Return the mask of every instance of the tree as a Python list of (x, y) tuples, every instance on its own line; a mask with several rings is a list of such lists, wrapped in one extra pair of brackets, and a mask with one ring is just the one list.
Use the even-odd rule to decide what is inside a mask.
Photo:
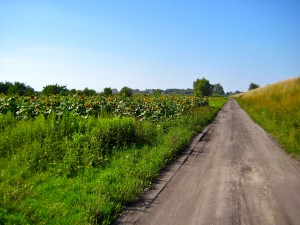
[(126, 87), (124, 87), (121, 89), (119, 94), (124, 97), (131, 97), (132, 95), (132, 90), (128, 87), (124, 86)]
[(77, 94), (78, 91), (75, 89), (71, 89), (70, 92), (70, 94), (74, 95)]
[(261, 87), (259, 85), (251, 82), (251, 83), (248, 90), (250, 90), (248, 91)]
[(195, 96), (199, 97), (210, 96), (212, 94), (212, 90), (213, 90), (212, 86), (207, 79), (204, 78), (200, 79), (202, 80), (198, 79), (193, 83), (194, 91)]
[(156, 89), (153, 93), (154, 96), (158, 97), (164, 92), (160, 89)]
[(178, 89), (172, 88), (174, 89), (167, 89), (161, 93), (168, 94), (180, 94), (191, 95), (195, 92), (194, 91), (193, 89)]
[(91, 96), (96, 95), (96, 91), (92, 89), (90, 89), (86, 87), (82, 92), (83, 94), (87, 96)]
[(26, 87), (26, 91), (25, 95), (28, 96), (34, 95), (35, 93), (34, 89), (28, 85)]
[(49, 96), (50, 95), (54, 95), (59, 94), (64, 95), (68, 94), (69, 91), (66, 86), (61, 86), (57, 84), (53, 85), (46, 85), (43, 89), (42, 94)]
[(104, 92), (103, 92), (105, 96), (113, 95), (111, 94), (113, 93), (111, 88), (110, 87), (106, 87), (105, 89), (104, 87)]
[(8, 84), (8, 89), (6, 93), (8, 95), (14, 95), (27, 96), (34, 95), (34, 89), (31, 87), (23, 83), (19, 82), (14, 82), (14, 84), (9, 83), (5, 82)]
[(5, 82), (0, 82), (0, 93), (7, 95), (9, 88), (13, 86), (14, 85), (10, 82), (5, 81), (7, 82), (3, 83)]
[(234, 95), (242, 93), (241, 91), (237, 90), (232, 94)]
[(221, 84), (217, 83), (218, 84), (213, 85), (213, 95), (225, 95), (224, 89), (223, 88)]

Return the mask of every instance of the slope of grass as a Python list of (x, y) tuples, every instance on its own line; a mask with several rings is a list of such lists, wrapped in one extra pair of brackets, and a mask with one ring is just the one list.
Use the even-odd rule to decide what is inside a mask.
[(288, 153), (296, 155), (300, 155), (300, 77), (284, 81), (253, 90), (246, 93), (244, 93), (234, 96), (241, 106), (252, 118), (268, 132), (272, 134), (275, 137)]
[(51, 116), (47, 118), (40, 116), (33, 120), (16, 121), (12, 115), (0, 115), (0, 224), (108, 224), (118, 216), (125, 204), (136, 201), (145, 189), (149, 187), (162, 168), (188, 146), (193, 136), (207, 124), (212, 121), (226, 99), (222, 102), (215, 103), (218, 107), (205, 106), (198, 109), (191, 115), (187, 115), (171, 120), (156, 123), (145, 121), (140, 122), (131, 118), (85, 118), (72, 114), (65, 113), (62, 117)]

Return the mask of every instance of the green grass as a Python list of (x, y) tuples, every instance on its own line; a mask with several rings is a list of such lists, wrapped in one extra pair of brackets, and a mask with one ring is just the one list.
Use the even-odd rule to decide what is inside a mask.
[(300, 77), (293, 79), (284, 81), (248, 92), (236, 95), (235, 98), (246, 112), (261, 126), (268, 132), (272, 134), (284, 148), (289, 153), (298, 157), (300, 154)]
[(221, 107), (227, 102), (228, 98), (226, 97), (210, 97), (208, 98), (209, 102), (209, 105), (213, 107), (219, 108), (223, 108)]
[(211, 106), (200, 107), (192, 115), (188, 115), (172, 120), (156, 123), (146, 121), (140, 122), (132, 118), (119, 118), (115, 117), (105, 118), (84, 118), (73, 114), (65, 113), (62, 117), (52, 116), (45, 118), (41, 115), (34, 120), (17, 121), (10, 115), (0, 115), (0, 224), (109, 224), (118, 216), (126, 204), (137, 201), (146, 188), (148, 188), (164, 166), (186, 149), (194, 135), (203, 129), (208, 123), (212, 121), (226, 99), (210, 99)]

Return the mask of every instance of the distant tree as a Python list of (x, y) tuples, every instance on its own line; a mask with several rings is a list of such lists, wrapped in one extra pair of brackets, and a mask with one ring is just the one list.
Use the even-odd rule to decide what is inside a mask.
[(213, 85), (213, 92), (212, 90), (213, 95), (225, 95), (224, 89), (223, 88), (221, 84), (217, 83), (218, 84)]
[(133, 94), (144, 94), (144, 92), (138, 89), (131, 89)]
[(86, 87), (82, 92), (85, 96), (91, 96), (96, 95), (96, 91), (92, 89), (90, 89)]
[(184, 94), (189, 95), (193, 95), (194, 94), (194, 90), (189, 88), (185, 90), (184, 89)]
[(154, 96), (159, 97), (163, 92), (164, 91), (160, 89), (156, 89), (153, 93)]
[(131, 97), (133, 93), (132, 94), (132, 89), (129, 89), (131, 88), (124, 86), (126, 87), (124, 87), (121, 89), (119, 94), (124, 97)]
[(249, 91), (260, 87), (258, 84), (252, 83), (249, 85), (249, 90), (248, 88)]
[(22, 87), (19, 85), (14, 85), (10, 87), (7, 92), (7, 95), (20, 95), (20, 93), (25, 93), (26, 91), (26, 87)]
[(14, 85), (10, 82), (7, 82), (3, 83), (5, 82), (0, 82), (0, 93), (7, 95), (9, 88), (13, 86)]
[(106, 87), (105, 89), (104, 87), (104, 92), (103, 92), (105, 96), (108, 96), (113, 94), (113, 92), (111, 88), (110, 87)]
[(167, 94), (183, 94), (184, 90), (183, 92), (183, 89), (179, 89), (171, 88), (172, 89), (167, 89), (162, 93)]
[(61, 86), (57, 84), (53, 85), (47, 85), (43, 88), (42, 93), (43, 94), (48, 96), (51, 95), (58, 95), (56, 94), (66, 95), (70, 92), (69, 91), (66, 86)]
[(19, 82), (14, 82), (14, 84), (13, 85), (9, 85), (12, 83), (8, 83), (9, 87), (6, 94), (9, 95), (14, 95), (27, 96), (34, 95), (34, 89), (31, 87), (23, 83)]
[(154, 89), (147, 89), (143, 91), (145, 92), (143, 93), (147, 94), (151, 94), (156, 90)]
[(234, 92), (230, 91), (231, 92), (226, 92), (226, 96), (230, 96), (242, 93), (242, 92), (238, 90)]
[(27, 88), (26, 93), (25, 95), (28, 96), (35, 95), (35, 90), (31, 87), (27, 85), (26, 88)]
[(174, 89), (167, 89), (161, 93), (166, 94), (177, 94), (190, 95), (194, 94), (194, 90), (192, 89), (178, 89), (172, 88)]
[(71, 89), (70, 92), (70, 94), (74, 95), (77, 94), (78, 91), (75, 89)]
[(201, 79), (197, 79), (193, 84), (195, 97), (196, 96), (198, 97), (211, 96), (213, 88), (211, 87), (213, 87), (207, 79), (203, 78)]
[(234, 92), (233, 95), (242, 93), (242, 92), (238, 90)]

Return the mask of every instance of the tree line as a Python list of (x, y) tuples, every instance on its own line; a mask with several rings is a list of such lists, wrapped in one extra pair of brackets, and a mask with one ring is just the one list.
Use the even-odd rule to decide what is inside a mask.
[[(109, 87), (104, 88), (103, 92), (98, 93), (93, 89), (86, 88), (82, 90), (78, 90), (74, 89), (69, 90), (66, 85), (60, 85), (56, 84), (52, 85), (46, 85), (41, 92), (37, 92), (30, 86), (20, 82), (13, 82), (15, 83), (7, 82), (0, 82), (0, 93), (7, 95), (11, 95), (28, 96), (41, 94), (46, 95), (64, 95), (81, 93), (87, 96), (92, 96), (97, 94), (101, 94), (107, 96), (114, 94), (117, 94), (128, 97), (134, 94), (152, 94), (156, 95), (163, 94), (173, 94), (194, 95), (199, 97), (210, 96), (222, 96), (236, 94), (241, 93), (240, 91), (232, 92), (227, 92), (226, 95), (223, 88), (220, 83), (215, 84), (211, 84), (210, 81), (203, 77), (202, 79), (197, 79), (193, 84), (193, 89), (168, 89), (164, 90), (158, 89), (148, 89), (141, 91), (138, 89), (132, 89), (126, 86), (121, 89), (119, 93), (117, 89), (113, 89)], [(254, 83), (250, 83), (249, 90), (251, 90), (259, 87), (259, 85)]]
[(15, 83), (7, 82), (0, 82), (0, 93), (2, 93), (6, 95), (14, 95), (27, 96), (34, 95), (34, 89), (28, 85), (25, 84), (20, 82), (13, 82)]
[[(68, 89), (66, 85), (60, 85), (56, 84), (52, 85), (46, 85), (40, 93), (36, 91), (30, 86), (20, 82), (14, 82), (14, 83), (5, 81), (7, 82), (0, 82), (0, 94), (11, 95), (27, 96), (43, 94), (48, 96), (51, 95), (61, 95), (76, 94), (81, 93), (87, 96), (92, 96), (98, 94), (94, 89), (90, 89), (86, 87), (85, 89), (81, 90), (72, 89)], [(124, 95), (128, 96), (132, 95), (132, 91), (131, 89), (127, 87), (123, 87), (119, 93), (116, 89), (111, 89), (110, 87), (106, 87), (101, 94), (106, 95), (110, 95), (118, 93), (122, 95)]]
[[(7, 95), (11, 95), (28, 96), (41, 94), (49, 96), (50, 95), (62, 95), (75, 94), (80, 93), (87, 96), (92, 96), (97, 94), (101, 94), (106, 96), (114, 94), (117, 94), (125, 96), (131, 96), (134, 94), (152, 94), (156, 95), (163, 94), (173, 94), (190, 95), (194, 95), (194, 89), (186, 88), (188, 89), (177, 89), (175, 88), (163, 90), (161, 89), (145, 89), (147, 90), (132, 89), (126, 86), (121, 89), (120, 92), (116, 89), (113, 89), (109, 87), (104, 88), (103, 92), (98, 93), (93, 89), (85, 88), (82, 90), (68, 89), (66, 85), (60, 85), (56, 84), (52, 85), (46, 85), (41, 92), (37, 92), (30, 86), (20, 82), (13, 82), (15, 83), (7, 82), (0, 82), (0, 93)], [(220, 84), (215, 84), (217, 85), (213, 85), (213, 93), (216, 95), (225, 95), (223, 88)]]
[[(232, 92), (228, 92), (225, 94), (224, 90), (221, 84), (217, 83), (218, 84), (210, 84), (209, 80), (203, 77), (202, 79), (198, 79), (193, 83), (194, 93), (195, 95), (199, 97), (210, 96), (222, 96), (226, 95), (226, 96), (238, 94), (243, 92), (236, 90), (238, 91)], [(251, 82), (248, 89), (249, 91), (260, 87), (259, 85), (252, 82)]]

